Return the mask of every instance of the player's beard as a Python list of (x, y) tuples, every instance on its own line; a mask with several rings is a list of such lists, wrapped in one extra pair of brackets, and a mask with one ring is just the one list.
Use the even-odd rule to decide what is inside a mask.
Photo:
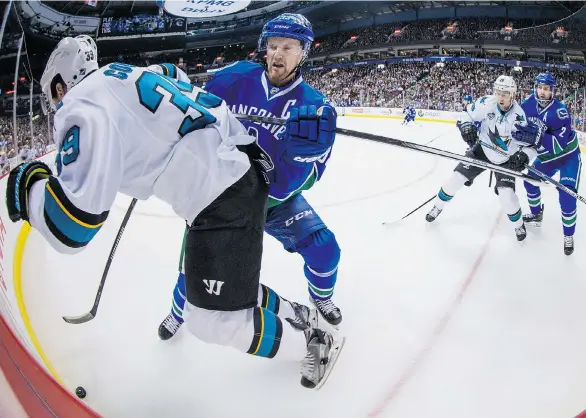
[(296, 71), (297, 66), (288, 65), (288, 63), (284, 60), (277, 61), (273, 60), (268, 64), (268, 72), (269, 80), (272, 85), (279, 87), (287, 83), (293, 79)]

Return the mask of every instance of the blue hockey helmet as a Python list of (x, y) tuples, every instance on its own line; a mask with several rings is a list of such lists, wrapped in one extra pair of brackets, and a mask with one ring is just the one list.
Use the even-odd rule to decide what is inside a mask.
[(267, 39), (273, 37), (279, 37), (296, 39), (301, 42), (303, 50), (301, 64), (307, 59), (311, 45), (314, 40), (314, 34), (311, 23), (302, 14), (284, 13), (269, 21), (264, 26), (258, 41), (257, 53), (263, 52), (267, 51)]
[[(550, 73), (541, 73), (535, 78), (534, 91), (534, 95), (536, 99), (540, 105), (545, 106), (551, 102), (554, 98), (554, 90), (557, 85), (554, 76)], [(537, 93), (537, 86), (541, 84), (550, 86), (552, 93), (550, 99), (540, 99)]]

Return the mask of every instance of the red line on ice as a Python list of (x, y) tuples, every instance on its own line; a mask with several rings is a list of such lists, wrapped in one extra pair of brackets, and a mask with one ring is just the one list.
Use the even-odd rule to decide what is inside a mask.
[(489, 245), (495, 233), (502, 214), (500, 210), (492, 229), (480, 253), (462, 286), (458, 294), (441, 319), (430, 339), (421, 351), (403, 373), (398, 381), (392, 386), (383, 400), (368, 414), (368, 418), (378, 417), (389, 404), (399, 393), (414, 376), (438, 341), (454, 313), (461, 303), (487, 253)]

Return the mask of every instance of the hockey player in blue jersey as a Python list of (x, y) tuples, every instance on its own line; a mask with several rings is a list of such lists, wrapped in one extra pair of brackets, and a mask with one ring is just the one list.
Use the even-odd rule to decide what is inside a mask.
[[(548, 73), (541, 73), (536, 77), (533, 94), (528, 97), (521, 105), (529, 120), (545, 124), (546, 130), (541, 143), (534, 144), (538, 154), (532, 165), (536, 169), (549, 176), (553, 176), (556, 172), (560, 172), (560, 182), (574, 191), (578, 189), (581, 171), (581, 157), (578, 138), (572, 126), (571, 116), (566, 106), (554, 97), (556, 82), (553, 75)], [(574, 250), (574, 237), (577, 215), (577, 203), (575, 198), (560, 190), (559, 195), (559, 201), (561, 208), (562, 222), (564, 237), (564, 251), (566, 255), (571, 255)], [(541, 201), (541, 193), (540, 188), (530, 183), (524, 182), (531, 213), (524, 216), (525, 223), (529, 226), (541, 226), (543, 216), (544, 206)]]
[[(312, 187), (322, 176), (329, 158), (335, 136), (336, 112), (323, 95), (303, 81), (300, 69), (307, 56), (314, 37), (310, 23), (302, 15), (286, 13), (265, 24), (258, 43), (258, 53), (267, 52), (266, 66), (246, 61), (240, 61), (217, 72), (212, 80), (207, 82), (205, 90), (225, 100), (229, 108), (235, 113), (274, 117), (299, 119), (299, 132), (286, 131), (284, 126), (242, 121), (250, 134), (256, 137), (259, 145), (268, 155), (267, 174), (270, 180), (269, 203), (265, 231), (281, 242), (287, 251), (300, 254), (305, 261), (304, 273), (307, 280), (310, 299), (325, 320), (334, 326), (338, 326), (342, 319), (340, 309), (331, 301), (337, 277), (340, 249), (334, 235), (300, 193)], [(171, 312), (159, 327), (159, 337), (165, 341), (175, 334), (183, 321), (182, 316), (185, 297), (183, 272), (181, 270), (174, 292)], [(307, 130), (307, 125), (317, 121), (317, 110), (323, 106), (319, 137), (304, 141), (296, 139)], [(269, 290), (259, 295), (259, 304), (277, 309), (279, 304)]]
[(401, 123), (404, 125), (408, 125), (410, 121), (411, 122), (415, 121), (416, 112), (415, 108), (411, 105), (407, 105), (403, 110), (403, 114), (405, 114), (404, 121)]

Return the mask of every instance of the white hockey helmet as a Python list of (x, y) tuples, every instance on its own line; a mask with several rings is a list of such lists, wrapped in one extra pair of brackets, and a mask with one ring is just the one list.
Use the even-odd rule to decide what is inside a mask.
[(97, 61), (98, 52), (97, 45), (93, 38), (91, 36), (84, 34), (80, 35), (79, 35), (74, 39), (82, 40), (86, 41), (91, 47), (94, 52)]
[(68, 91), (93, 71), (99, 68), (97, 60), (97, 47), (94, 41), (88, 35), (81, 35), (74, 38), (70, 37), (63, 38), (52, 53), (47, 63), (40, 82), (42, 90), (43, 97), (41, 101), (44, 113), (48, 114), (48, 107), (55, 111), (56, 107), (52, 99), (56, 94), (55, 86), (59, 82), (64, 83)]
[(494, 83), (493, 88), (494, 91), (501, 91), (510, 92), (511, 98), (517, 91), (517, 85), (515, 81), (512, 77), (505, 75), (500, 75)]

